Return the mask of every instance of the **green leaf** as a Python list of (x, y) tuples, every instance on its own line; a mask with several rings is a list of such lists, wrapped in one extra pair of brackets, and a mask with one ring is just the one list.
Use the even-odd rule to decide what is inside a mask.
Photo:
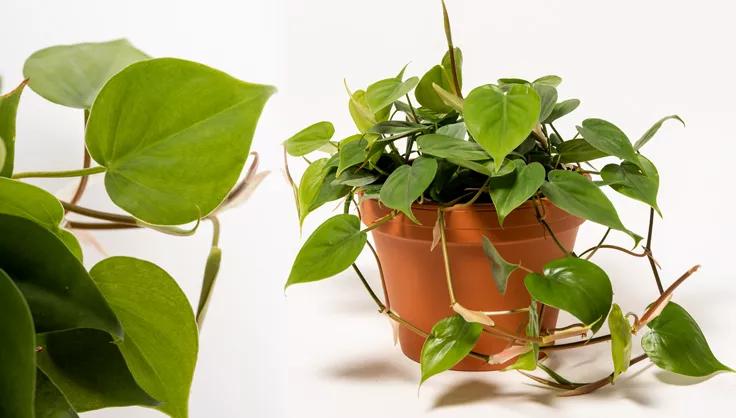
[(504, 158), (524, 141), (537, 123), (540, 110), (540, 98), (531, 86), (527, 85), (514, 84), (504, 89), (491, 85), (482, 86), (475, 89), (465, 98), (464, 111), (465, 123), (473, 138), (491, 155), (499, 167)]
[(405, 81), (395, 78), (391, 78), (379, 81), (369, 86), (366, 91), (365, 97), (368, 107), (374, 114), (378, 113), (393, 104), (393, 102), (399, 99), (407, 94), (416, 87), (419, 81), (418, 77), (411, 77)]
[(490, 192), (497, 214), (500, 223), (502, 226), (506, 216), (533, 196), (544, 182), (545, 178), (545, 169), (538, 161), (525, 166), (523, 162), (519, 162), (521, 167), (517, 167), (516, 177), (511, 185), (507, 187), (491, 187)]
[(464, 100), (456, 95), (443, 88), (435, 83), (432, 86), (435, 91), (442, 101), (453, 110), (462, 113), (464, 108)]
[(519, 266), (519, 264), (510, 263), (503, 258), (487, 236), (482, 236), (482, 245), (485, 256), (487, 257), (491, 265), (493, 279), (500, 294), (505, 294), (509, 277)]
[(431, 377), (452, 368), (470, 353), (478, 340), (483, 328), (482, 324), (467, 322), (459, 314), (439, 320), (433, 327), (422, 348), (420, 359), (421, 367), (421, 384)]
[(632, 342), (632, 332), (630, 324), (623, 314), (622, 310), (617, 304), (613, 304), (609, 314), (608, 321), (611, 337), (611, 350), (614, 369), (614, 380), (628, 369), (630, 362)]
[(658, 131), (666, 120), (677, 120), (682, 123), (683, 126), (685, 126), (685, 122), (677, 115), (671, 115), (663, 118), (658, 121), (644, 133), (644, 135), (634, 144), (634, 148), (637, 150), (641, 149)]
[(328, 219), (316, 229), (303, 245), (295, 260), (285, 287), (295, 284), (316, 281), (331, 277), (350, 267), (362, 250), (367, 240), (367, 234), (360, 230), (360, 220), (356, 215), (342, 214)]
[(539, 123), (545, 121), (552, 113), (557, 102), (558, 96), (557, 90), (551, 85), (534, 83), (533, 86), (540, 99), (540, 111), (538, 119)]
[(651, 329), (641, 340), (642, 348), (654, 364), (663, 369), (679, 374), (696, 377), (704, 377), (720, 371), (726, 371), (733, 372), (733, 370), (718, 361), (712, 352), (699, 326), (686, 310), (671, 301), (658, 316), (647, 325)]
[(585, 141), (597, 149), (610, 155), (616, 156), (624, 160), (636, 163), (636, 153), (627, 136), (617, 127), (611, 123), (601, 119), (585, 119), (581, 126), (576, 127), (578, 131)]
[(351, 93), (348, 89), (348, 94), (350, 95), (349, 106), (349, 111), (354, 122), (359, 131), (364, 133), (377, 123), (388, 119), (391, 108), (387, 107), (375, 113), (370, 109), (366, 100), (366, 92), (363, 90), (358, 90), (354, 93)]
[(315, 210), (324, 204), (344, 197), (350, 192), (351, 188), (352, 187), (339, 184), (334, 184), (336, 179), (335, 174), (336, 168), (332, 167), (327, 164), (325, 176), (318, 195), (309, 208), (310, 212)]
[(323, 121), (309, 126), (300, 131), (285, 141), (286, 150), (289, 155), (296, 156), (303, 156), (319, 149), (329, 143), (334, 134), (334, 127), (331, 122)]
[(386, 121), (380, 122), (370, 128), (367, 132), (384, 135), (404, 135), (428, 129), (427, 126), (411, 122), (392, 120)]
[(342, 173), (338, 176), (332, 182), (333, 185), (344, 185), (352, 187), (361, 187), (375, 182), (379, 177), (368, 171), (362, 170), (347, 170)]
[(491, 157), (477, 143), (449, 136), (438, 134), (428, 134), (417, 137), (417, 143), (422, 153), (446, 159), (456, 159), (474, 161), (488, 160)]
[(22, 294), (13, 281), (4, 271), (0, 268), (0, 342), (0, 398), (0, 416), (18, 418), (34, 418), (34, 394), (36, 373), (35, 350), (36, 345), (33, 321), (30, 310)]
[(524, 79), (509, 77), (505, 77), (507, 78), (499, 78), (497, 81), (499, 86), (508, 86), (516, 84), (525, 85), (529, 85), (532, 83)]
[(185, 295), (171, 276), (159, 267), (149, 262), (128, 257), (112, 257), (97, 263), (89, 273), (121, 321), (126, 338), (118, 345), (131, 373), (143, 390), (162, 403), (156, 408), (174, 418), (186, 418), (188, 414), (188, 398), (197, 358), (198, 344), (197, 328), (192, 310)]
[(35, 418), (78, 418), (78, 416), (64, 395), (56, 385), (39, 369), (37, 369), (36, 377), (35, 400)]
[(569, 99), (563, 101), (556, 104), (555, 105), (552, 111), (549, 115), (544, 121), (544, 123), (551, 123), (564, 116), (574, 111), (580, 104), (580, 100), (576, 99)]
[(326, 172), (325, 168), (328, 158), (322, 158), (311, 163), (302, 175), (298, 189), (298, 197), (299, 219), (300, 227), (304, 220), (312, 209), (313, 205), (317, 199), (322, 188)]
[(660, 209), (657, 204), (657, 198), (659, 183), (659, 177), (655, 167), (647, 160), (643, 160), (643, 157), (639, 156), (643, 164), (648, 164), (653, 171), (653, 176), (646, 175), (637, 165), (627, 162), (623, 162), (620, 164), (609, 164), (603, 167), (600, 174), (603, 181), (616, 191), (626, 196), (644, 203), (652, 207), (661, 215)]
[(600, 158), (606, 157), (608, 154), (597, 149), (592, 146), (582, 138), (578, 138), (563, 142), (556, 147), (559, 154), (559, 163), (571, 163), (591, 161)]
[(412, 162), (412, 165), (403, 165), (392, 172), (386, 180), (380, 192), (380, 199), (383, 204), (390, 208), (399, 210), (416, 223), (419, 223), (412, 213), (411, 208), (412, 203), (418, 199), (431, 184), (437, 170), (437, 163), (435, 159), (424, 157), (420, 157)]
[(589, 327), (595, 332), (601, 327), (611, 307), (613, 293), (611, 283), (606, 273), (600, 267), (589, 261), (573, 257), (566, 257), (548, 262), (544, 267), (543, 275), (532, 273), (528, 274), (524, 280), (525, 285), (534, 299), (546, 305), (567, 311)]
[(548, 181), (542, 184), (541, 189), (544, 195), (555, 205), (573, 215), (584, 218), (616, 230), (624, 232), (631, 236), (638, 243), (642, 238), (630, 231), (623, 225), (614, 206), (601, 190), (587, 178), (576, 172), (561, 170), (553, 170), (548, 175)]
[(65, 106), (86, 109), (91, 107), (98, 93), (111, 77), (132, 63), (148, 59), (147, 55), (134, 47), (125, 38), (106, 42), (56, 46), (40, 50), (34, 53), (26, 60), (23, 71), (25, 77), (30, 79), (29, 87), (43, 97), (52, 102)]
[(122, 328), (116, 317), (79, 260), (74, 256), (60, 239), (41, 225), (27, 219), (10, 215), (0, 214), (0, 257), (0, 266), (15, 282), (24, 295), (33, 313), (36, 332), (44, 332), (80, 328), (93, 328), (106, 331), (117, 337), (123, 337)]
[(82, 256), (81, 248), (74, 235), (60, 226), (64, 217), (64, 210), (61, 204), (53, 195), (38, 187), (15, 180), (0, 177), (0, 213), (21, 217), (31, 220), (47, 229), (59, 237), (76, 257), (81, 260)]
[(547, 75), (536, 79), (533, 83), (533, 84), (538, 85), (545, 85), (550, 86), (555, 88), (559, 86), (560, 85), (562, 81), (561, 77), (554, 75)]
[(464, 140), (466, 137), (466, 133), (467, 133), (465, 124), (462, 122), (455, 123), (446, 125), (440, 127), (436, 130), (436, 134), (452, 137), (458, 139)]
[[(445, 54), (442, 60), (442, 65), (436, 65), (429, 70), (421, 79), (416, 87), (415, 94), (418, 102), (423, 106), (441, 113), (447, 113), (453, 110), (439, 94), (434, 86), (435, 84), (445, 91), (457, 96), (455, 89), (452, 72), (452, 67), (448, 50)], [(462, 88), (462, 51), (458, 48), (454, 49), (456, 65), (460, 85)]]
[(24, 81), (14, 90), (4, 95), (0, 95), (0, 144), (2, 144), (2, 148), (0, 148), (0, 177), (9, 177), (12, 175), (14, 166), (14, 148), (16, 132), (16, 118), (19, 101), (27, 81)]
[[(538, 365), (539, 351), (539, 344), (535, 343), (529, 343), (527, 346), (529, 350), (518, 357), (516, 361), (504, 370), (523, 370), (532, 371), (536, 369)], [(532, 300), (529, 309), (529, 319), (525, 330), (528, 337), (539, 337), (540, 333), (540, 319), (536, 301)]]
[(336, 175), (340, 175), (346, 169), (362, 163), (368, 158), (368, 154), (367, 150), (368, 142), (363, 136), (351, 136), (340, 142), (339, 151), (339, 162)]
[[(452, 70), (452, 66), (450, 54), (449, 50), (444, 53), (441, 63), (442, 67), (445, 72), (448, 83), (446, 90), (456, 95), (459, 95), (455, 88)], [(456, 64), (455, 68), (458, 78), (458, 82), (461, 89), (463, 84), (462, 70), (463, 60), (463, 55), (461, 49), (457, 47), (453, 47), (453, 52)]]
[(39, 334), (37, 344), (42, 348), (37, 354), (38, 367), (56, 385), (76, 411), (83, 412), (111, 407), (139, 405), (140, 406), (157, 406), (158, 402), (141, 389), (131, 374), (118, 346), (112, 342), (109, 334), (97, 330), (81, 328), (67, 331)]
[(86, 143), (92, 157), (100, 164), (106, 167), (105, 186), (114, 203), (147, 223), (162, 225), (183, 224), (207, 215), (221, 203), (238, 179), (248, 154), (253, 134), (263, 106), (274, 91), (273, 87), (243, 82), (221, 72), (197, 63), (170, 58), (139, 62), (128, 67), (113, 77), (101, 91), (91, 111), (86, 131)]

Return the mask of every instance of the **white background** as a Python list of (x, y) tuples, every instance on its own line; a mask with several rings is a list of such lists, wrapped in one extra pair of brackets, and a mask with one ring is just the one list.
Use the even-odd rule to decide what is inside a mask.
[[(632, 416), (713, 414), (731, 405), (736, 383), (735, 375), (719, 375), (699, 385), (640, 365), (614, 387), (584, 398), (558, 399), (512, 374), (447, 373), (427, 382), (417, 397), (418, 367), (392, 347), (390, 326), (378, 315), (354, 276), (347, 273), (325, 282), (281, 291), (300, 240), (290, 191), (281, 174), (280, 142), (302, 127), (320, 120), (334, 121), (338, 138), (353, 134), (342, 78), (355, 90), (396, 73), (409, 61), (408, 75), (421, 75), (445, 53), (439, 1), (336, 1), (318, 0), (171, 2), (34, 1), (4, 0), (0, 5), (0, 69), (6, 90), (21, 80), (22, 61), (35, 50), (53, 44), (106, 40), (124, 36), (153, 56), (176, 56), (204, 62), (248, 81), (276, 84), (279, 90), (265, 110), (253, 147), (262, 154), (264, 168), (273, 171), (249, 203), (223, 216), (224, 264), (201, 341), (201, 352), (191, 400), (191, 417), (287, 417), (464, 416)], [(509, 75), (530, 79), (549, 73), (563, 76), (560, 98), (581, 98), (583, 105), (558, 125), (565, 136), (585, 117), (602, 117), (619, 125), (634, 141), (658, 118), (677, 112), (687, 123), (687, 129), (669, 121), (643, 151), (657, 164), (662, 180), (659, 202), (665, 217), (656, 224), (655, 253), (668, 283), (696, 262), (704, 266), (675, 296), (699, 321), (715, 353), (728, 365), (736, 365), (734, 282), (731, 238), (736, 229), (732, 214), (733, 129), (736, 63), (731, 50), (736, 31), (731, 21), (736, 6), (718, 1), (491, 1), (449, 0), (455, 43), (463, 49), (465, 90)], [(81, 114), (43, 101), (28, 90), (23, 98), (18, 129), (18, 170), (77, 168), (81, 159)], [(176, 239), (152, 233), (114, 232), (94, 235), (110, 255), (135, 255), (158, 262), (175, 277), (194, 301), (209, 239), (207, 224), (196, 237)], [(646, 262), (602, 251), (595, 257), (613, 278), (616, 299), (626, 311), (640, 311), (656, 294)], [(606, 374), (610, 367), (605, 344), (560, 357), (561, 370), (570, 378), (588, 380)], [(645, 233), (647, 209), (612, 194), (627, 227)], [(97, 417), (154, 417), (158, 413), (139, 409), (120, 409), (88, 414)], [(586, 248), (598, 240), (603, 229), (587, 223), (581, 230), (578, 249)], [(108, 206), (98, 182), (84, 202), (91, 206)], [(312, 231), (332, 205), (307, 219), (304, 235)], [(41, 182), (51, 190), (64, 189), (68, 181)], [(374, 279), (377, 272), (367, 257), (360, 264)], [(102, 257), (92, 248), (87, 249), (89, 263)], [(292, 169), (298, 174), (304, 166), (296, 159)]]

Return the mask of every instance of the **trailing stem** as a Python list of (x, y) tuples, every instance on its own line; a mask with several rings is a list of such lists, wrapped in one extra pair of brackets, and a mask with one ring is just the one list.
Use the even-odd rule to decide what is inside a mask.
[(103, 166), (96, 166), (73, 170), (57, 171), (36, 171), (15, 173), (12, 177), (13, 179), (34, 178), (58, 178), (81, 177), (105, 172), (106, 168)]
[(553, 239), (556, 244), (562, 252), (566, 255), (571, 255), (577, 257), (575, 253), (567, 250), (564, 246), (559, 240), (554, 232), (548, 223), (546, 222), (544, 213), (539, 209), (542, 204), (540, 199), (538, 195), (532, 200), (538, 222), (543, 226)]
[(653, 257), (651, 245), (652, 245), (653, 228), (654, 218), (654, 209), (650, 207), (650, 212), (648, 230), (646, 243), (645, 250), (648, 256), (648, 260), (656, 282), (656, 284), (660, 294), (664, 294), (664, 289), (661, 281), (657, 267), (656, 262)]
[(447, 245), (446, 233), (445, 226), (446, 228), (444, 211), (442, 209), (438, 209), (438, 218), (440, 233), (440, 238), (444, 262), (445, 272), (450, 301), (450, 306), (454, 305), (456, 302), (452, 281), (452, 276)]
[[(75, 204), (79, 202), (85, 191), (88, 183), (88, 176), (85, 175), (81, 178), (74, 194), (71, 200), (71, 203)], [(89, 168), (91, 165), (91, 157), (88, 151), (85, 146), (83, 146), (84, 150), (83, 161), (83, 168)], [(85, 109), (83, 112), (83, 122), (86, 130), (87, 123), (89, 116), (89, 110)]]

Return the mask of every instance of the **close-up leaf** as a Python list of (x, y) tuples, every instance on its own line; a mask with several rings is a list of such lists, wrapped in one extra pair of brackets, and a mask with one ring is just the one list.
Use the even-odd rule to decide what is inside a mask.
[(388, 120), (389, 115), (391, 108), (387, 107), (375, 113), (370, 109), (366, 100), (366, 92), (363, 90), (358, 90), (353, 93), (348, 90), (348, 94), (350, 95), (349, 104), (349, 112), (356, 126), (361, 133), (365, 133), (366, 132), (377, 123)]
[(35, 400), (35, 418), (78, 418), (78, 416), (64, 395), (56, 385), (39, 369), (37, 369), (36, 377)]
[(380, 199), (383, 204), (390, 208), (399, 210), (416, 223), (418, 223), (411, 210), (411, 206), (424, 192), (431, 184), (437, 170), (437, 161), (431, 158), (421, 157), (413, 161), (411, 165), (403, 165), (398, 168), (389, 175), (381, 189), (380, 195)]
[(483, 326), (479, 323), (467, 322), (459, 314), (439, 320), (433, 327), (430, 334), (425, 341), (421, 351), (421, 383), (435, 375), (453, 367), (470, 353), (478, 340), (482, 331)]
[(285, 141), (286, 150), (289, 155), (296, 156), (303, 156), (319, 149), (329, 143), (334, 134), (334, 127), (331, 122), (323, 121), (309, 126), (303, 129)]
[(16, 127), (16, 119), (19, 102), (27, 81), (25, 81), (12, 91), (4, 95), (0, 95), (0, 142), (3, 148), (0, 151), (0, 177), (9, 177), (13, 174)]
[(613, 303), (608, 319), (608, 323), (611, 336), (611, 351), (614, 368), (614, 373), (613, 378), (614, 380), (628, 369), (631, 357), (632, 339), (632, 330), (630, 324), (624, 315), (619, 305)]
[(497, 289), (500, 294), (505, 294), (509, 277), (519, 266), (518, 264), (511, 263), (505, 260), (497, 250), (488, 237), (484, 236), (482, 238), (482, 245), (485, 256), (491, 264), (492, 274)]
[(545, 169), (540, 163), (536, 162), (526, 165), (521, 162), (521, 167), (517, 167), (514, 182), (506, 187), (491, 187), (490, 192), (494, 206), (495, 206), (500, 225), (503, 225), (504, 220), (512, 211), (520, 206), (535, 194), (544, 182), (545, 178)]
[(583, 121), (581, 126), (577, 126), (577, 130), (586, 142), (604, 153), (618, 157), (629, 162), (636, 163), (636, 152), (627, 136), (616, 125), (604, 120), (591, 118)]
[(562, 82), (562, 78), (558, 76), (554, 75), (546, 75), (534, 80), (532, 84), (539, 85), (545, 85), (557, 88)]

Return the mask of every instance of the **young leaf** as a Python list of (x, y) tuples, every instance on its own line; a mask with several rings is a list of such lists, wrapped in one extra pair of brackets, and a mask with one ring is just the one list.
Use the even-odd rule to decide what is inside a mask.
[(585, 141), (597, 149), (610, 155), (616, 156), (624, 160), (635, 163), (637, 162), (636, 153), (627, 136), (616, 126), (611, 123), (601, 119), (585, 119), (581, 126), (576, 127), (578, 131)]
[(60, 239), (47, 229), (30, 220), (0, 213), (0, 266), (15, 282), (24, 295), (33, 314), (36, 332), (43, 332), (81, 328), (91, 328), (103, 330), (117, 337), (123, 337), (121, 325), (83, 266)]
[[(443, 56), (441, 63), (443, 69), (448, 83), (446, 90), (459, 97), (461, 94), (455, 89), (452, 66), (452, 61), (449, 49), (447, 50)], [(463, 80), (462, 72), (463, 56), (461, 49), (457, 47), (453, 47), (453, 55), (455, 62), (455, 70), (457, 74), (459, 86), (462, 90)]]
[(364, 162), (368, 158), (368, 154), (367, 150), (368, 142), (363, 136), (359, 136), (351, 136), (340, 142), (339, 149), (339, 162), (336, 175), (339, 176), (344, 171), (349, 168)]
[(671, 115), (663, 118), (658, 121), (644, 133), (644, 134), (634, 145), (634, 149), (638, 150), (644, 146), (658, 131), (666, 120), (677, 120), (682, 123), (683, 126), (685, 126), (685, 122), (677, 115)]
[(90, 109), (98, 93), (111, 77), (132, 63), (148, 59), (147, 55), (134, 47), (125, 38), (106, 42), (56, 46), (40, 50), (34, 53), (26, 60), (23, 70), (24, 76), (30, 79), (29, 87), (41, 96), (52, 102), (65, 106), (84, 109)]
[(349, 106), (349, 112), (356, 126), (360, 132), (364, 133), (377, 123), (388, 119), (391, 108), (387, 107), (375, 113), (370, 109), (366, 100), (366, 92), (363, 90), (358, 90), (354, 93), (351, 93), (348, 89), (348, 94), (350, 95)]
[(35, 332), (30, 310), (22, 294), (13, 281), (4, 271), (0, 268), (0, 342), (0, 398), (0, 416), (18, 418), (34, 418), (34, 395), (36, 370), (35, 353)]
[(710, 348), (699, 326), (686, 310), (671, 301), (664, 309), (660, 315), (648, 324), (650, 330), (641, 340), (642, 348), (654, 364), (663, 369), (679, 374), (696, 377), (704, 377), (720, 371), (734, 371), (717, 360)]
[(557, 102), (558, 96), (556, 88), (547, 84), (534, 83), (533, 86), (540, 98), (540, 113), (538, 118), (539, 122), (545, 121), (552, 113)]
[(440, 134), (426, 134), (417, 138), (417, 143), (422, 153), (446, 159), (458, 159), (472, 161), (478, 161), (487, 160), (491, 157), (476, 143)]
[(301, 178), (297, 193), (297, 197), (299, 212), (299, 224), (302, 225), (304, 220), (312, 209), (314, 203), (317, 199), (322, 188), (326, 173), (325, 167), (328, 160), (327, 158), (322, 158), (311, 163), (304, 172)]
[(303, 245), (295, 260), (285, 287), (295, 284), (316, 281), (331, 277), (350, 267), (363, 249), (367, 240), (367, 234), (360, 230), (360, 220), (356, 215), (342, 214), (330, 218), (316, 229)]
[(591, 326), (592, 331), (596, 332), (602, 325), (611, 307), (613, 293), (611, 283), (605, 271), (590, 261), (572, 257), (565, 257), (545, 264), (543, 275), (532, 273), (528, 274), (524, 280), (524, 284), (529, 291), (533, 299), (550, 306), (567, 311), (577, 318), (586, 325)]
[(78, 416), (64, 395), (59, 389), (40, 369), (36, 369), (35, 406), (36, 418), (78, 418)]
[(441, 86), (435, 83), (432, 87), (440, 99), (448, 106), (453, 110), (462, 113), (464, 109), (464, 100), (455, 94), (450, 92)]
[(446, 104), (434, 89), (435, 84), (442, 87), (446, 90), (450, 88), (450, 82), (446, 75), (445, 71), (441, 65), (436, 65), (423, 75), (416, 87), (415, 94), (416, 98), (420, 105), (439, 112), (444, 113), (450, 112), (452, 108)]
[(156, 408), (174, 418), (186, 418), (188, 414), (188, 398), (197, 357), (198, 345), (197, 328), (192, 310), (186, 296), (171, 276), (159, 267), (149, 262), (128, 257), (111, 257), (100, 262), (91, 269), (90, 274), (121, 322), (125, 333), (125, 339), (118, 345), (132, 375), (144, 391), (162, 403)]
[(196, 312), (196, 320), (200, 327), (208, 311), (210, 298), (211, 293), (215, 285), (220, 268), (222, 257), (222, 250), (216, 246), (211, 246), (205, 265), (201, 289)]
[(605, 153), (592, 146), (582, 138), (577, 138), (561, 143), (557, 148), (560, 163), (571, 163), (591, 161), (600, 158), (606, 157), (608, 154)]
[(207, 215), (221, 203), (236, 182), (246, 160), (257, 121), (268, 98), (275, 91), (273, 87), (243, 82), (221, 72), (197, 63), (171, 58), (144, 61), (132, 64), (116, 75), (104, 86), (92, 108), (86, 131), (86, 143), (92, 157), (100, 164), (106, 167), (105, 186), (112, 201), (144, 222), (161, 225), (174, 225), (186, 223)]
[(403, 81), (399, 78), (391, 78), (379, 81), (371, 85), (367, 88), (365, 96), (369, 109), (375, 114), (390, 106), (395, 101), (408, 94), (411, 90), (415, 88), (419, 81), (418, 77), (413, 77)]
[(470, 353), (478, 340), (483, 328), (482, 324), (467, 322), (459, 314), (439, 320), (433, 327), (430, 334), (425, 341), (420, 355), (421, 369), (421, 384), (431, 377), (453, 367)]
[(526, 165), (521, 162), (521, 168), (517, 168), (516, 176), (512, 184), (507, 187), (491, 187), (490, 192), (494, 206), (495, 206), (499, 222), (502, 226), (506, 216), (533, 196), (544, 182), (545, 178), (545, 169), (540, 163), (536, 162)]
[(2, 144), (0, 159), (0, 177), (11, 177), (14, 166), (14, 149), (16, 130), (16, 118), (19, 101), (27, 81), (24, 81), (14, 90), (4, 95), (0, 95), (0, 144)]
[(131, 373), (117, 345), (112, 342), (109, 334), (98, 330), (81, 328), (66, 331), (38, 334), (37, 345), (42, 348), (37, 354), (38, 367), (59, 389), (65, 396), (76, 412), (83, 412), (110, 407), (129, 406), (135, 405), (152, 407), (160, 404), (140, 387)]
[(637, 243), (641, 240), (641, 237), (630, 231), (623, 225), (614, 206), (601, 190), (587, 178), (580, 174), (574, 172), (562, 170), (553, 170), (548, 175), (548, 181), (541, 186), (542, 193), (555, 205), (573, 215), (578, 216), (626, 233), (632, 237)]
[(331, 122), (323, 121), (309, 126), (303, 129), (285, 141), (286, 150), (289, 155), (296, 156), (303, 156), (319, 149), (329, 143), (334, 134), (334, 127)]
[[(652, 207), (661, 215), (660, 209), (657, 204), (657, 196), (659, 184), (659, 178), (656, 169), (648, 160), (642, 162), (649, 165), (652, 170), (653, 176), (646, 175), (637, 165), (625, 161), (620, 164), (609, 164), (603, 167), (600, 174), (603, 181), (616, 191), (626, 196), (644, 203)], [(639, 156), (641, 161), (643, 157)]]
[(488, 237), (484, 236), (482, 238), (482, 246), (485, 255), (491, 263), (492, 275), (497, 288), (500, 294), (505, 294), (509, 277), (519, 266), (519, 264), (510, 263), (503, 258), (492, 243)]
[(553, 109), (549, 116), (543, 122), (548, 124), (553, 122), (558, 119), (574, 111), (580, 104), (580, 100), (576, 99), (569, 99), (555, 104)]
[(613, 304), (609, 314), (608, 321), (611, 337), (611, 350), (614, 369), (613, 379), (615, 380), (618, 376), (623, 373), (628, 369), (631, 355), (632, 339), (632, 330), (630, 324), (623, 314), (619, 305)]
[(480, 86), (469, 93), (464, 103), (464, 114), (466, 126), (473, 137), (493, 158), (499, 168), (504, 158), (525, 140), (537, 123), (540, 110), (540, 98), (531, 86), (527, 85), (514, 84), (504, 89), (491, 85)]
[(387, 207), (399, 210), (416, 223), (419, 223), (411, 211), (411, 206), (424, 192), (427, 188), (431, 184), (437, 170), (437, 163), (435, 159), (424, 157), (420, 157), (413, 161), (412, 165), (402, 165), (389, 175), (380, 191), (380, 199)]

